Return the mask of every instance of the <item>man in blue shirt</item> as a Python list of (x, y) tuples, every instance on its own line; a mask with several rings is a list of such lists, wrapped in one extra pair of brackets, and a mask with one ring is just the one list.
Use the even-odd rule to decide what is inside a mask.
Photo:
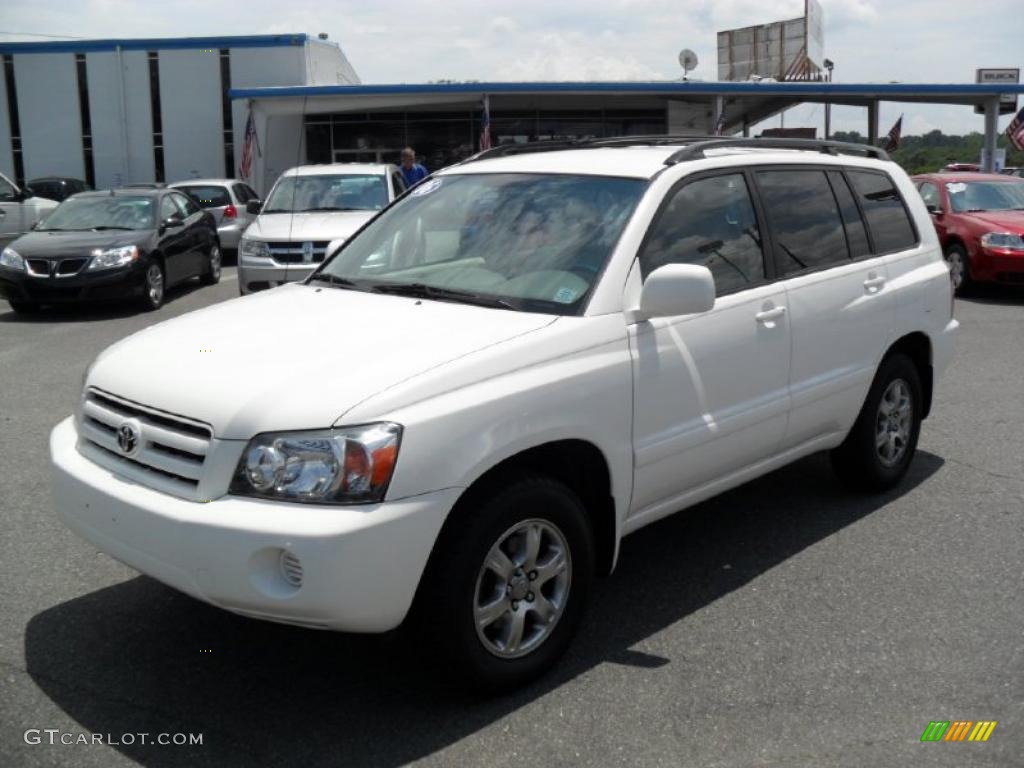
[(411, 147), (407, 147), (401, 151), (401, 161), (400, 170), (407, 187), (411, 187), (428, 175), (428, 171), (423, 165), (416, 163), (416, 156), (414, 151)]

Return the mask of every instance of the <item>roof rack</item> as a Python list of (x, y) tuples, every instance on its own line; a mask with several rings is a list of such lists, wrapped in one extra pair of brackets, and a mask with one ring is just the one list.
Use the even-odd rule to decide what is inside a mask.
[(779, 138), (714, 137), (696, 141), (677, 151), (665, 160), (665, 165), (673, 165), (684, 161), (704, 158), (708, 149), (748, 148), (779, 149), (814, 151), (832, 155), (844, 154), (862, 156), (882, 160), (891, 160), (886, 150), (868, 145), (826, 140)]
[(862, 156), (882, 160), (891, 159), (886, 151), (869, 145), (825, 140), (768, 137), (762, 138), (679, 135), (661, 135), (622, 136), (581, 139), (555, 140), (543, 140), (518, 144), (505, 144), (482, 151), (457, 164), (461, 165), (481, 160), (523, 154), (573, 149), (642, 146), (685, 145), (665, 160), (665, 165), (673, 165), (684, 161), (704, 158), (706, 150), (736, 148), (780, 149), (814, 151), (832, 155), (846, 154)]

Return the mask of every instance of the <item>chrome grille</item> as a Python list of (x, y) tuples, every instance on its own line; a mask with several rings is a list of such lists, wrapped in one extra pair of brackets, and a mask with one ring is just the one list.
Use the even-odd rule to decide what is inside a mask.
[[(178, 416), (149, 409), (103, 392), (91, 389), (87, 393), (82, 407), (79, 431), (83, 440), (80, 448), (96, 463), (147, 486), (179, 496), (195, 499), (212, 438), (210, 426)], [(118, 430), (126, 424), (132, 424), (138, 431), (138, 446), (128, 453), (118, 443)]]
[(61, 259), (45, 259), (33, 258), (27, 259), (28, 272), (32, 275), (38, 277), (68, 277), (79, 273), (90, 259), (82, 257)]
[(268, 246), (272, 259), (279, 264), (289, 264), (318, 263), (324, 260), (329, 241), (312, 241), (313, 250), (311, 260), (306, 262), (302, 243), (311, 241), (296, 241), (292, 242), (282, 241), (280, 242), (268, 242)]

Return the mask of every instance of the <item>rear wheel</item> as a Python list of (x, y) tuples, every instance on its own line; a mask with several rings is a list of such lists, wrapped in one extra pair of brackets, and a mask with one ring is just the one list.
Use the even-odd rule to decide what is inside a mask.
[(585, 510), (578, 497), (563, 484), (539, 475), (519, 475), (475, 498), (454, 513), (459, 515), (457, 525), (448, 529), (417, 596), (417, 616), (435, 644), (466, 683), (485, 690), (503, 690), (527, 683), (547, 670), (564, 653), (581, 620), (595, 574), (593, 538)]
[(150, 263), (146, 270), (143, 288), (142, 305), (145, 310), (152, 311), (159, 309), (164, 302), (165, 290), (165, 276), (162, 264), (155, 260)]
[(885, 490), (897, 485), (906, 473), (914, 455), (919, 435), (923, 403), (920, 377), (914, 362), (905, 355), (897, 353), (885, 359), (879, 369), (857, 420), (843, 444), (832, 452), (831, 459), (835, 471), (848, 484), (859, 489), (875, 491)]
[(948, 247), (945, 254), (949, 267), (955, 295), (960, 296), (964, 295), (970, 291), (974, 284), (970, 275), (969, 259), (966, 249), (957, 243)]
[(222, 254), (218, 244), (215, 241), (211, 246), (207, 259), (208, 261), (206, 271), (200, 276), (200, 280), (203, 285), (213, 285), (219, 282), (221, 276), (222, 266)]

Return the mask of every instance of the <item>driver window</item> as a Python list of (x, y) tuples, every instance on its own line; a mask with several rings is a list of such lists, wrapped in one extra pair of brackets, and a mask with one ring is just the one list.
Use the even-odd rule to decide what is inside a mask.
[(170, 218), (177, 216), (182, 217), (183, 213), (175, 203), (172, 195), (168, 194), (162, 198), (160, 208), (160, 220), (165, 221)]
[(643, 278), (659, 267), (669, 264), (694, 264), (706, 266), (712, 271), (718, 296), (730, 293), (764, 282), (765, 276), (761, 236), (745, 178), (741, 173), (702, 178), (689, 183), (675, 192), (652, 226), (639, 257)]
[(17, 195), (14, 186), (5, 179), (0, 176), (0, 202), (7, 202), (14, 201)]
[(923, 200), (930, 211), (941, 210), (938, 188), (934, 185), (926, 182), (921, 185), (920, 190), (920, 194)]

